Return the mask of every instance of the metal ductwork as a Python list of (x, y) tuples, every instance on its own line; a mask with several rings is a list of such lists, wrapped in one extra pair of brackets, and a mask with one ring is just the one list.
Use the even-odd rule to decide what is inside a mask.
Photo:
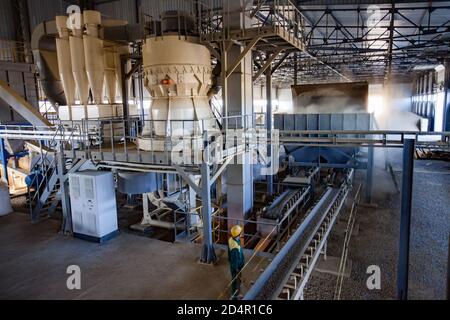
[[(65, 36), (61, 36), (61, 30), (58, 30), (55, 20), (42, 22), (34, 29), (32, 34), (31, 45), (35, 62), (39, 71), (39, 76), (41, 80), (43, 90), (51, 103), (61, 105), (67, 105), (71, 102), (67, 100), (63, 84), (61, 80), (60, 72), (58, 64), (56, 38), (65, 38)], [(139, 24), (127, 25), (127, 21), (109, 19), (102, 21), (103, 29), (103, 41), (109, 41), (120, 42), (125, 45), (131, 42), (142, 38), (142, 32)], [(113, 93), (110, 89), (108, 93)], [(59, 21), (61, 26), (63, 22)], [(84, 44), (82, 44), (84, 51)], [(62, 32), (64, 34), (64, 29)]]

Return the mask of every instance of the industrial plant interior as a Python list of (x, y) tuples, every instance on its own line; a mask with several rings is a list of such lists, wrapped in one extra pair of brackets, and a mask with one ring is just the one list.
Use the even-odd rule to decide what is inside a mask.
[(0, 8), (0, 299), (27, 299), (314, 300), (447, 300), (450, 220), (450, 1), (258, 0), (0, 0)]

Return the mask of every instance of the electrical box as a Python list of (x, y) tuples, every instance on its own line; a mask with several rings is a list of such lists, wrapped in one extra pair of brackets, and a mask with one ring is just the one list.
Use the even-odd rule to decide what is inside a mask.
[(97, 171), (83, 171), (69, 174), (69, 183), (72, 218), (73, 230), (74, 236), (80, 238), (91, 241), (102, 242), (110, 238), (116, 234), (118, 229), (115, 190), (113, 176), (111, 172)]

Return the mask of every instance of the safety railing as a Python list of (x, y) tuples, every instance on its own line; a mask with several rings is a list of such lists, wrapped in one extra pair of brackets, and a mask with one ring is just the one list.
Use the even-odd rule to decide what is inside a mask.
[(226, 147), (221, 155), (225, 157), (245, 151), (251, 148), (254, 137), (254, 132), (246, 132), (254, 129), (254, 115), (237, 115), (222, 118), (223, 124), (219, 125), (215, 118), (196, 120), (143, 120), (139, 118), (108, 118), (90, 119), (78, 121), (60, 121), (59, 125), (66, 127), (72, 133), (76, 125), (81, 126), (81, 133), (73, 136), (74, 139), (80, 136), (86, 137), (85, 141), (77, 141), (67, 136), (72, 147), (76, 147), (76, 152), (82, 152), (89, 156), (95, 153), (101, 161), (103, 158), (106, 153), (111, 161), (121, 160), (133, 162), (148, 162), (157, 156), (169, 163), (174, 155), (178, 157), (178, 153), (183, 153), (182, 158), (187, 155), (195, 156), (200, 162), (202, 157), (194, 152), (200, 152), (204, 150), (204, 135), (206, 131), (208, 139), (217, 143), (222, 141)]
[(201, 235), (202, 214), (201, 212), (202, 206), (198, 206), (200, 207), (193, 208), (189, 210), (185, 210), (179, 209), (173, 211), (174, 216), (173, 220), (174, 222), (174, 236), (175, 242), (179, 241), (182, 242), (191, 241), (195, 241), (195, 238)]
[[(221, 141), (225, 146), (222, 150), (221, 156), (225, 158), (248, 150), (254, 147), (257, 130), (264, 126), (257, 125), (255, 115), (232, 115), (222, 118), (222, 124), (219, 124), (216, 118), (210, 118), (198, 120), (143, 120), (139, 117), (126, 119), (121, 117), (90, 119), (86, 119), (78, 121), (56, 121), (52, 127), (42, 127), (27, 125), (0, 125), (0, 137), (25, 140), (62, 141), (67, 142), (65, 151), (71, 151), (73, 156), (81, 152), (85, 156), (89, 158), (94, 151), (97, 155), (99, 160), (103, 160), (103, 155), (108, 154), (108, 160), (120, 160), (132, 162), (149, 162), (157, 156), (169, 162), (176, 151), (191, 152), (204, 150), (204, 135), (206, 131), (208, 145), (214, 142), (216, 147)], [(201, 157), (196, 158), (201, 162)]]
[[(279, 211), (279, 217), (275, 219), (262, 218), (261, 212), (257, 212), (248, 219), (241, 219), (231, 218), (223, 215), (224, 211), (217, 211), (212, 215), (213, 235), (213, 242), (217, 244), (220, 243), (226, 243), (229, 233), (229, 226), (234, 225), (238, 225), (245, 226), (243, 235), (243, 247), (262, 252), (273, 252), (281, 247), (282, 243), (289, 234), (292, 226), (301, 211), (312, 197), (310, 187), (302, 187), (297, 189)], [(285, 191), (288, 188), (283, 187)]]
[[(216, 1), (208, 0), (199, 1), (187, 0), (182, 0), (177, 7), (179, 11), (174, 11), (166, 12), (164, 17), (144, 13), (143, 17), (145, 29), (144, 36), (158, 36), (163, 37), (168, 34), (183, 36), (196, 34), (200, 35), (203, 40), (214, 40), (211, 38), (217, 36), (222, 40), (228, 40), (232, 31), (239, 31), (240, 36), (245, 37), (248, 35), (266, 35), (268, 28), (281, 34), (288, 40), (304, 42), (305, 37), (304, 35), (305, 19), (302, 13), (291, 0), (277, 0), (269, 1), (261, 0), (249, 2), (247, 6), (240, 6), (238, 1), (234, 0), (227, 0), (223, 1), (218, 5)], [(240, 20), (235, 17), (240, 14), (245, 15), (248, 20), (243, 27), (237, 27), (232, 22)], [(164, 19), (171, 19), (170, 26), (160, 23)]]
[[(347, 171), (347, 178), (342, 184), (340, 188), (327, 188), (323, 195), (316, 204), (312, 206), (310, 210), (301, 223), (280, 251), (270, 263), (245, 296), (244, 299), (275, 299), (281, 294), (287, 283), (294, 277), (294, 284), (288, 287), (287, 299), (298, 299), (302, 295), (304, 287), (312, 271), (323, 246), (327, 239), (336, 218), (339, 213), (348, 194), (354, 174), (353, 170)], [(307, 260), (302, 263), (303, 259)]]
[(343, 249), (341, 254), (339, 267), (338, 276), (336, 280), (336, 284), (333, 299), (336, 300), (340, 300), (343, 283), (346, 271), (347, 263), (348, 252), (351, 238), (355, 224), (358, 208), (358, 206), (361, 200), (361, 192), (362, 186), (360, 183), (355, 194), (353, 201), (350, 213), (348, 218), (347, 225), (345, 232), (345, 236), (343, 245)]
[[(253, 1), (253, 5), (243, 6), (239, 7), (234, 0), (222, 1), (223, 6), (214, 8), (212, 5), (206, 6), (200, 12), (201, 27), (198, 31), (204, 40), (218, 40), (211, 38), (218, 35), (221, 40), (228, 40), (232, 32), (238, 30), (240, 37), (252, 36), (257, 35), (266, 36), (268, 28), (279, 32), (287, 39), (293, 41), (294, 39), (303, 42), (305, 38), (304, 35), (305, 19), (303, 15), (291, 0), (281, 0), (267, 1), (261, 0), (257, 1)], [(234, 21), (240, 21), (235, 17), (238, 15), (244, 15), (248, 20), (244, 27), (234, 25)]]
[(56, 153), (55, 149), (58, 143), (57, 136), (64, 136), (64, 126), (57, 126), (52, 138), (48, 141), (47, 146), (48, 147), (45, 151), (41, 140), (38, 141), (40, 148), (40, 161), (36, 162), (34, 166), (30, 170), (31, 180), (28, 185), (28, 196), (30, 215), (34, 221), (37, 217), (33, 216), (34, 206), (38, 200), (39, 202), (44, 189), (47, 189), (47, 192), (51, 192), (50, 188), (55, 187), (50, 185), (50, 180), (53, 174), (56, 173), (57, 167)]
[(414, 139), (417, 147), (450, 149), (450, 132), (432, 132), (410, 131), (405, 131), (359, 130), (348, 130), (342, 131), (320, 130), (279, 130), (279, 141), (285, 145), (309, 146), (350, 147), (365, 147), (369, 146), (378, 147), (403, 147), (404, 139)]

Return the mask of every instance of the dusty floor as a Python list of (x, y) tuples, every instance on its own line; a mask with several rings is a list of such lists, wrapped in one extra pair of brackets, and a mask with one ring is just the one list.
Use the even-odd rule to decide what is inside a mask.
[[(228, 298), (230, 276), (225, 251), (216, 249), (220, 259), (218, 265), (214, 267), (197, 264), (200, 246), (193, 244), (172, 243), (140, 236), (123, 229), (118, 236), (105, 244), (100, 245), (58, 234), (59, 221), (50, 219), (32, 226), (29, 222), (29, 217), (22, 213), (14, 213), (0, 219), (0, 299), (222, 299)], [(400, 199), (390, 175), (384, 168), (384, 152), (377, 150), (373, 198), (376, 208), (360, 207), (357, 220), (358, 232), (352, 239), (349, 256), (353, 263), (350, 277), (344, 280), (341, 299), (395, 299)], [(416, 161), (415, 166), (410, 268), (410, 299), (445, 299), (448, 236), (450, 228), (450, 162)], [(305, 299), (332, 299), (335, 290), (336, 276), (314, 272), (305, 293)], [(254, 257), (244, 272), (243, 294), (250, 285), (250, 281), (258, 276), (267, 262), (266, 258)], [(68, 290), (66, 286), (66, 267), (72, 264), (80, 265), (82, 275), (82, 290)], [(369, 265), (378, 265), (381, 270), (381, 290), (368, 290), (366, 286), (367, 275), (366, 270)], [(328, 249), (328, 255), (340, 256), (344, 234), (336, 229), (332, 234)], [(389, 150), (389, 158), (393, 165), (397, 183), (401, 183), (401, 150)], [(119, 216), (120, 225), (125, 225), (139, 216)], [(359, 172), (355, 185), (364, 180), (364, 172)], [(19, 198), (13, 201), (17, 210), (21, 202)]]
[[(219, 249), (215, 251), (220, 258), (218, 265), (213, 267), (197, 263), (201, 247), (194, 244), (171, 243), (123, 232), (105, 244), (101, 245), (58, 234), (59, 221), (49, 220), (31, 226), (27, 215), (20, 213), (15, 213), (0, 218), (0, 294), (0, 299), (215, 299), (219, 298), (228, 299), (228, 284), (230, 280), (226, 253)], [(81, 268), (81, 290), (68, 290), (66, 284), (67, 279), (66, 268), (73, 263)]]
[[(345, 278), (340, 299), (395, 299), (400, 211), (400, 194), (396, 192), (395, 186), (389, 173), (384, 170), (384, 152), (377, 149), (375, 163), (373, 201), (378, 208), (363, 207), (359, 211), (357, 221), (359, 228), (358, 234), (352, 238), (348, 257), (353, 263), (350, 278)], [(448, 238), (450, 230), (450, 163), (444, 161), (415, 161), (412, 224), (410, 256), (409, 299), (445, 299), (447, 278), (446, 271), (447, 266)], [(306, 299), (333, 299), (336, 283), (336, 276), (314, 272), (305, 294)], [(376, 265), (380, 267), (381, 275), (381, 290), (369, 290), (366, 285), (367, 277), (366, 270), (369, 265)], [(402, 150), (389, 150), (388, 158), (392, 163), (397, 182), (401, 188)], [(344, 237), (342, 233), (334, 232), (329, 247), (329, 254), (339, 257)], [(364, 175), (360, 175), (355, 184), (364, 179)]]

